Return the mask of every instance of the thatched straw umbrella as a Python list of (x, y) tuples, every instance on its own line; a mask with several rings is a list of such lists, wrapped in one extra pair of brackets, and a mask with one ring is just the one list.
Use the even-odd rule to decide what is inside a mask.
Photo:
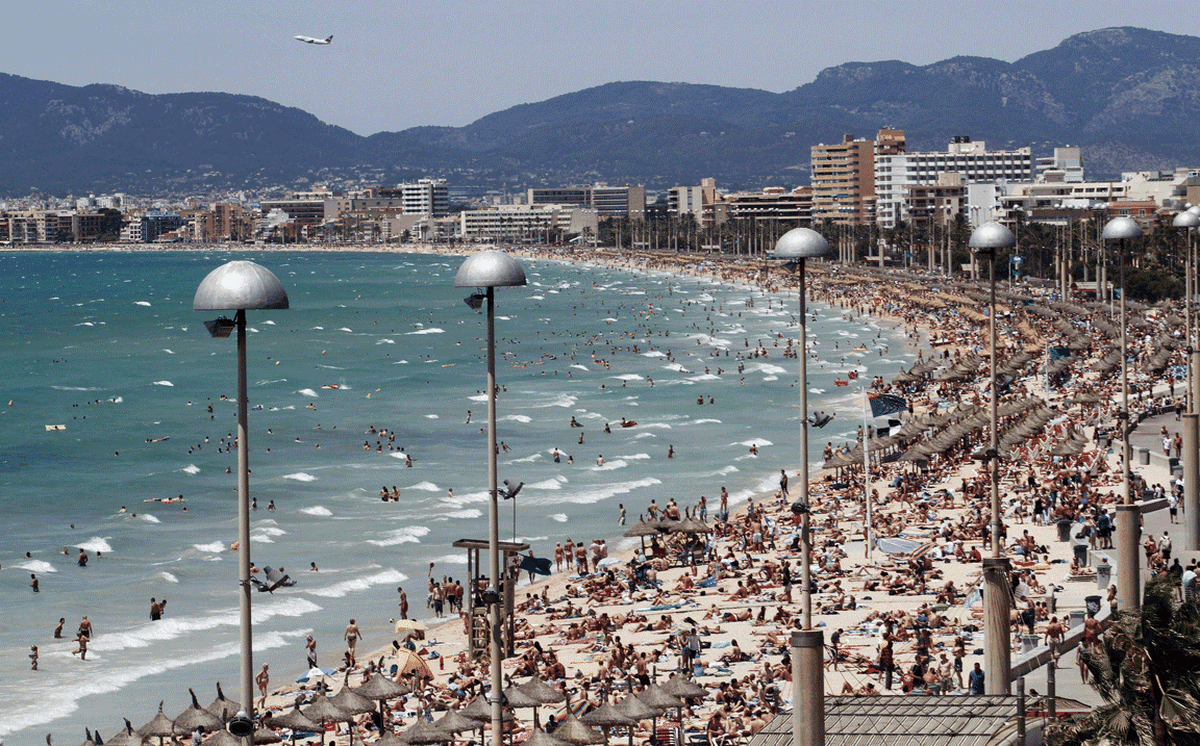
[[(516, 687), (526, 695), (536, 700), (541, 704), (555, 704), (565, 701), (565, 695), (561, 692), (546, 684), (541, 678), (536, 676)], [(534, 724), (535, 730), (539, 725), (539, 708), (534, 708)]]
[(105, 742), (105, 746), (111, 745), (114, 746), (143, 746), (144, 742), (144, 738), (134, 730), (129, 720), (125, 719), (125, 728), (119, 731)]
[(605, 737), (582, 722), (572, 714), (568, 712), (553, 733), (553, 737), (557, 740), (581, 746), (589, 744), (605, 743)]
[(175, 729), (174, 722), (164, 714), (163, 709), (164, 704), (161, 700), (157, 715), (149, 722), (137, 729), (138, 733), (144, 737), (158, 737), (160, 746), (162, 746), (164, 738), (175, 736)]
[(310, 720), (321, 725), (319, 729), (324, 744), (324, 727), (326, 723), (346, 722), (353, 719), (353, 715), (342, 710), (335, 705), (328, 699), (319, 695), (314, 703), (301, 710), (302, 714)]
[(402, 746), (406, 743), (388, 729), (375, 744), (374, 746)]
[(610, 727), (629, 727), (630, 737), (632, 741), (632, 728), (637, 725), (637, 720), (621, 713), (610, 703), (606, 702), (594, 710), (585, 714), (580, 720), (586, 725), (600, 727), (605, 744), (608, 744), (608, 733)]
[(434, 726), (448, 733), (458, 733), (477, 729), (479, 726), (479, 722), (468, 717), (462, 715), (459, 710), (448, 710), (445, 715), (433, 723)]
[(535, 727), (532, 734), (524, 742), (523, 746), (563, 746), (564, 742), (557, 739), (552, 735), (546, 733), (543, 729)]
[(269, 728), (260, 725), (258, 729), (253, 733), (252, 740), (252, 744), (268, 744), (279, 743), (283, 740)]
[(297, 699), (293, 709), (278, 715), (272, 715), (270, 719), (270, 727), (275, 728), (286, 728), (292, 730), (292, 743), (295, 743), (297, 732), (310, 732), (315, 733), (323, 730), (322, 726), (306, 717), (300, 710), (300, 703)]
[(200, 707), (196, 696), (193, 690), (189, 688), (192, 704), (186, 710), (174, 719), (175, 733), (182, 735), (188, 735), (195, 731), (198, 726), (206, 731), (213, 732), (223, 728), (224, 721), (205, 708)]
[(92, 733), (90, 729), (85, 727), (85, 734), (86, 736), (85, 740), (80, 746), (96, 746)]
[(437, 728), (433, 725), (423, 720), (419, 720), (416, 724), (402, 733), (398, 737), (401, 742), (415, 746), (448, 743), (455, 741), (455, 735)]
[(393, 681), (384, 675), (380, 674), (374, 676), (367, 682), (351, 691), (369, 700), (379, 701), (379, 714), (382, 716), (385, 701), (409, 694), (412, 690), (410, 686)]
[(241, 708), (240, 703), (227, 698), (223, 692), (219, 681), (216, 685), (217, 693), (217, 697), (206, 709), (224, 721), (227, 721), (237, 714)]
[(362, 714), (374, 712), (376, 708), (374, 702), (368, 698), (361, 695), (354, 691), (344, 682), (343, 688), (330, 699), (331, 703), (341, 710), (352, 715)]

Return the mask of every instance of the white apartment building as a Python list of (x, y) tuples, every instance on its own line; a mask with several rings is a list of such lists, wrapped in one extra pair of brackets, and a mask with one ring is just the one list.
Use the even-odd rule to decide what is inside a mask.
[(598, 225), (596, 212), (567, 205), (509, 205), (479, 210), (464, 210), (460, 216), (460, 235), (464, 240), (518, 242), (539, 240), (550, 230), (557, 229), (567, 233), (580, 233), (589, 229), (594, 233)]
[(987, 151), (985, 141), (972, 141), (967, 137), (955, 137), (945, 152), (905, 152), (876, 156), (874, 167), (877, 224), (885, 228), (893, 228), (898, 222), (909, 220), (908, 199), (910, 186), (936, 184), (941, 173), (959, 173), (964, 184), (1011, 181), (1032, 182), (1034, 177), (1034, 159), (1030, 148), (1026, 147), (1010, 151)]

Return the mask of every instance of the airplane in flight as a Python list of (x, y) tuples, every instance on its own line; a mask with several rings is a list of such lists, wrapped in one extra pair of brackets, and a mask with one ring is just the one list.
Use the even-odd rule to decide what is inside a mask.
[(309, 44), (322, 45), (330, 45), (334, 36), (331, 35), (323, 40), (321, 39), (303, 35), (295, 35), (295, 39)]

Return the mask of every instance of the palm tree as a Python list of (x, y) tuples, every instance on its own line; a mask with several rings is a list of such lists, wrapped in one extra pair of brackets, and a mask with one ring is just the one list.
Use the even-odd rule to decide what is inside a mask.
[(1200, 604), (1193, 601), (1175, 602), (1173, 581), (1168, 576), (1153, 579), (1146, 585), (1144, 606), (1133, 612), (1122, 612), (1104, 635), (1100, 645), (1085, 654), (1093, 685), (1105, 703), (1079, 719), (1053, 724), (1046, 729), (1046, 742), (1051, 746), (1079, 746), (1104, 743), (1144, 746), (1180, 746), (1200, 743)]

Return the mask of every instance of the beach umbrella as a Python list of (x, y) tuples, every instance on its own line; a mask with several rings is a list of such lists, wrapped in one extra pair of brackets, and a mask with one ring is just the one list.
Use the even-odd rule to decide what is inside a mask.
[(455, 741), (455, 735), (437, 728), (433, 725), (423, 720), (419, 720), (416, 724), (399, 735), (399, 740), (404, 743), (413, 745), (449, 743)]
[(425, 631), (429, 628), (420, 621), (409, 619), (401, 619), (396, 621), (394, 631), (397, 633), (408, 631)]
[(434, 723), (433, 725), (443, 731), (449, 733), (458, 733), (478, 729), (480, 725), (479, 721), (472, 720), (471, 718), (463, 716), (458, 710), (448, 710), (446, 714)]
[(270, 729), (260, 725), (260, 726), (254, 733), (251, 741), (255, 744), (266, 744), (278, 743), (283, 740)]
[(640, 519), (639, 521), (624, 532), (623, 536), (629, 538), (637, 537), (654, 536), (660, 533), (659, 529), (653, 524)]
[(518, 685), (511, 685), (503, 690), (504, 699), (503, 702), (505, 706), (513, 709), (535, 707), (539, 706), (541, 702), (521, 689)]
[(292, 730), (292, 743), (294, 744), (297, 732), (310, 732), (315, 733), (323, 730), (322, 726), (306, 717), (300, 710), (300, 703), (298, 699), (292, 710), (277, 715), (271, 714), (270, 724), (271, 728), (286, 728)]
[(689, 515), (688, 515), (675, 527), (672, 530), (677, 533), (698, 534), (712, 533), (713, 529), (703, 522)]
[(658, 684), (652, 684), (636, 696), (645, 704), (651, 707), (663, 710), (683, 707), (685, 704), (680, 698), (668, 693)]
[(579, 745), (605, 743), (605, 736), (590, 728), (569, 712), (556, 728), (553, 735), (556, 740)]
[(402, 746), (406, 743), (388, 729), (378, 741), (376, 741), (374, 746)]
[(380, 674), (375, 676), (365, 683), (353, 690), (357, 694), (369, 700), (379, 701), (380, 716), (382, 715), (385, 700), (397, 698), (411, 692), (411, 687), (394, 681)]
[(163, 713), (163, 703), (161, 700), (157, 715), (149, 722), (138, 729), (138, 733), (145, 737), (159, 737), (160, 746), (163, 738), (174, 736), (175, 732), (174, 722)]
[(353, 715), (340, 709), (324, 696), (318, 696), (315, 702), (300, 711), (313, 722), (320, 723), (321, 743), (324, 744), (324, 726), (328, 723), (345, 722), (353, 719)]
[(707, 689), (679, 674), (675, 674), (666, 682), (661, 687), (664, 691), (671, 695), (685, 699), (706, 697), (708, 693)]
[(354, 714), (362, 714), (375, 711), (375, 706), (373, 701), (359, 694), (350, 688), (348, 684), (349, 671), (347, 670), (343, 680), (343, 685), (340, 691), (330, 699), (331, 703), (347, 713)]
[(134, 730), (129, 720), (125, 719), (125, 728), (119, 731), (105, 742), (105, 746), (137, 746), (142, 746), (144, 743), (144, 738)]
[(244, 746), (244, 739), (234, 736), (224, 729), (220, 729), (210, 739), (205, 742), (205, 746)]
[(557, 739), (552, 735), (546, 733), (542, 728), (535, 727), (532, 734), (524, 742), (524, 746), (563, 746), (564, 742)]
[(546, 684), (540, 677), (534, 676), (519, 686), (524, 692), (540, 702), (544, 704), (551, 704), (565, 701), (565, 695), (561, 692)]
[(237, 714), (241, 707), (239, 703), (225, 697), (219, 681), (216, 685), (217, 693), (217, 697), (206, 709), (223, 720), (227, 721)]
[[(491, 705), (484, 696), (478, 696), (469, 704), (465, 707), (458, 710), (462, 716), (481, 722), (487, 726), (490, 722), (492, 713), (491, 709)], [(510, 722), (514, 720), (513, 714), (507, 710), (502, 710), (502, 718), (503, 722)]]
[(193, 690), (189, 688), (192, 704), (186, 710), (174, 719), (175, 733), (182, 735), (188, 735), (195, 731), (198, 726), (206, 731), (213, 732), (223, 728), (225, 722), (206, 709), (201, 707)]
[(615, 705), (615, 709), (623, 715), (637, 721), (656, 718), (660, 713), (658, 709), (648, 706), (632, 694), (627, 696)]
[(621, 713), (611, 703), (607, 702), (586, 714), (579, 720), (586, 725), (600, 727), (604, 742), (608, 743), (608, 729), (614, 727), (627, 727), (631, 728), (637, 725), (637, 720)]
[(92, 733), (90, 729), (85, 727), (85, 734), (86, 736), (85, 740), (80, 746), (96, 746)]

